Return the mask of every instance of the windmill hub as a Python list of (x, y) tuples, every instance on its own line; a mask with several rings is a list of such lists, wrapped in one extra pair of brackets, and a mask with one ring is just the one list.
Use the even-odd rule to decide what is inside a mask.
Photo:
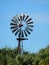
[[(19, 14), (15, 16), (14, 16), (11, 21), (10, 25), (11, 25), (12, 32), (16, 35), (18, 35), (18, 39), (17, 37), (18, 43), (18, 48), (22, 47), (21, 46), (21, 41), (25, 40), (29, 40), (26, 38), (24, 37), (26, 37), (31, 33), (33, 29), (32, 30), (33, 24), (33, 22), (31, 18), (26, 14)], [(23, 45), (22, 44), (22, 46), (23, 46)], [(19, 52), (20, 52), (20, 51), (19, 50)]]
[(20, 24), (17, 26), (21, 27), (24, 25)]

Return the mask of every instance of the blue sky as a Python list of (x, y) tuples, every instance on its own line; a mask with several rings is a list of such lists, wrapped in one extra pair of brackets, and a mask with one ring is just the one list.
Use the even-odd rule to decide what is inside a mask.
[(0, 48), (5, 47), (5, 46), (13, 48), (17, 47), (18, 42), (17, 42), (16, 38), (18, 37), (13, 35), (15, 34), (12, 34), (10, 27), (10, 24), (11, 20), (13, 17), (14, 16), (17, 14), (22, 14), (20, 13), (28, 14), (32, 19), (34, 23), (34, 25), (33, 32), (28, 36), (28, 40), (27, 40), (23, 42), (24, 46), (24, 50), (31, 52), (36, 52), (42, 48), (45, 48), (48, 44), (49, 46), (49, 0), (0, 0)]

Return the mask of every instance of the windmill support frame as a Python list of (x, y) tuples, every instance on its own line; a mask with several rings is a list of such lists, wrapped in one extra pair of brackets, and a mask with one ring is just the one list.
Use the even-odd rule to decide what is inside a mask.
[(18, 42), (18, 54), (23, 54), (23, 40), (28, 40), (28, 38), (17, 38)]

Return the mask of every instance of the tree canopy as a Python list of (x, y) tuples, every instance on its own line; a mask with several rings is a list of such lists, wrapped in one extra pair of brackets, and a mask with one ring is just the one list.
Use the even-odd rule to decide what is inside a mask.
[(40, 51), (36, 53), (32, 53), (26, 52), (24, 50), (23, 54), (18, 54), (18, 49), (16, 48), (13, 49), (5, 47), (6, 48), (1, 48), (0, 51), (0, 65), (49, 65), (49, 46), (46, 47), (46, 48), (38, 50)]

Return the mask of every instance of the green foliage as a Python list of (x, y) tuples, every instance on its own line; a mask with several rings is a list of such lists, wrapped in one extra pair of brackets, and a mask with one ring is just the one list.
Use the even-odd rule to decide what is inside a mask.
[(40, 65), (49, 65), (49, 57), (46, 57), (46, 58), (40, 61), (39, 64)]
[(0, 65), (49, 65), (49, 46), (44, 49), (42, 49), (37, 53), (32, 53), (32, 54), (28, 52), (24, 52), (23, 54), (18, 54), (18, 48), (10, 49), (12, 48), (7, 48), (7, 47), (0, 49)]

